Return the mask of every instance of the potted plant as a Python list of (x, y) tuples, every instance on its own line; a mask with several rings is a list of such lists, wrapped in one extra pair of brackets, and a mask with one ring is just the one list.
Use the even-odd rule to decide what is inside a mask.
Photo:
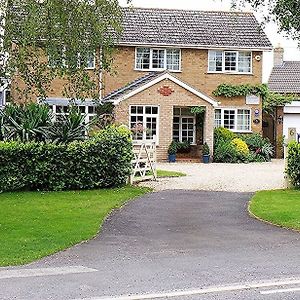
[(209, 147), (206, 142), (205, 142), (203, 146), (203, 163), (209, 163), (210, 159), (210, 151)]
[(168, 153), (168, 161), (171, 162), (176, 162), (176, 158), (177, 146), (175, 141), (172, 141), (170, 145), (169, 144)]

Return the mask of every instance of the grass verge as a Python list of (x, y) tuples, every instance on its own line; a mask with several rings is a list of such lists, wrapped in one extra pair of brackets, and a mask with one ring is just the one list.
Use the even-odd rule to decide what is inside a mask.
[(157, 176), (160, 178), (167, 177), (183, 177), (187, 175), (185, 173), (172, 171), (160, 170), (158, 168), (157, 172)]
[(82, 241), (87, 240), (95, 236), (98, 232), (106, 216), (115, 208), (119, 208), (129, 200), (136, 197), (141, 196), (150, 190), (146, 188), (128, 186), (117, 189), (110, 189), (83, 191), (42, 192), (17, 192), (0, 194), (0, 266), (17, 265), (27, 263), (67, 248)]
[(257, 217), (261, 219), (279, 226), (289, 228), (295, 230), (300, 231), (300, 191), (296, 190), (275, 190), (271, 191), (261, 191), (256, 193), (252, 199), (249, 205), (249, 211)]

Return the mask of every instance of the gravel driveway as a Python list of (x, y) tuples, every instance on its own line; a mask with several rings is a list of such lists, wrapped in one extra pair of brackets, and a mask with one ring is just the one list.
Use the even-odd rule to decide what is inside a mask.
[(158, 163), (158, 169), (174, 171), (179, 171), (187, 174), (187, 176), (183, 177), (168, 179), (159, 179), (158, 182), (147, 182), (142, 184), (142, 185), (154, 187), (156, 191), (174, 189), (197, 190), (217, 191), (240, 192), (254, 192), (260, 190), (280, 189), (285, 187), (284, 176), (284, 160), (274, 160), (269, 163), (232, 164), (219, 164), (213, 163), (209, 164), (175, 163)]

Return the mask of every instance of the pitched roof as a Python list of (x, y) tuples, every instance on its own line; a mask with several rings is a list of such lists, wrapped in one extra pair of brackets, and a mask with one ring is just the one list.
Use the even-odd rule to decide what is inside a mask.
[(285, 61), (282, 66), (274, 66), (268, 82), (270, 90), (275, 92), (282, 93), (295, 93), (300, 94), (300, 61)]
[(204, 100), (209, 103), (213, 106), (218, 106), (218, 102), (214, 99), (198, 90), (186, 83), (176, 77), (167, 70), (162, 72), (153, 72), (146, 74), (146, 75), (135, 80), (123, 87), (114, 91), (106, 96), (101, 100), (104, 102), (112, 102), (117, 105), (120, 101), (125, 100), (146, 89), (166, 79), (172, 81), (183, 88), (189, 91), (198, 97)]
[(272, 45), (268, 38), (261, 28), (253, 13), (236, 12), (204, 11), (198, 11), (167, 9), (126, 8), (123, 8), (123, 26), (124, 30), (119, 44), (148, 45), (162, 45), (179, 46), (203, 48), (218, 48), (261, 49), (272, 50)]
[(121, 97), (124, 96), (129, 93), (158, 77), (162, 74), (166, 72), (166, 71), (162, 72), (154, 72), (148, 73), (144, 76), (137, 79), (129, 83), (123, 87), (112, 92), (105, 96), (102, 100), (103, 101), (113, 101), (117, 100)]

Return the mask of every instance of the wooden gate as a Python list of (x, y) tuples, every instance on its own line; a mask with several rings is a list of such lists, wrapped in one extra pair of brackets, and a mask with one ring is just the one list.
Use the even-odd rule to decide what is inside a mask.
[(156, 140), (154, 140), (143, 142), (140, 144), (134, 144), (133, 151), (134, 155), (134, 159), (132, 161), (132, 173), (130, 177), (130, 182), (131, 184), (135, 182), (147, 180), (157, 180), (157, 173), (156, 150)]

